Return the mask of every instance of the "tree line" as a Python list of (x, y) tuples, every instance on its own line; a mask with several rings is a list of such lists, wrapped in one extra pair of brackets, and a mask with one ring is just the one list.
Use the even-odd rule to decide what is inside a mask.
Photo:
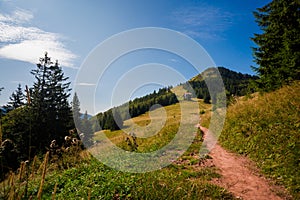
[[(18, 86), (15, 92), (13, 92), (8, 103), (4, 108), (8, 114), (1, 115), (1, 145), (0, 149), (1, 175), (1, 179), (7, 171), (16, 169), (21, 161), (30, 160), (37, 154), (46, 152), (49, 148), (49, 146), (54, 140), (57, 145), (63, 145), (65, 141), (65, 137), (68, 136), (79, 138), (78, 134), (84, 131), (89, 134), (92, 134), (92, 131), (88, 130), (89, 125), (86, 118), (81, 119), (78, 113), (80, 111), (78, 102), (69, 103), (68, 99), (70, 95), (70, 83), (59, 65), (58, 61), (53, 62), (46, 52), (44, 57), (40, 58), (39, 62), (31, 72), (35, 79), (33, 86), (29, 88), (26, 86), (25, 94), (20, 84)], [(75, 129), (74, 121), (78, 121), (79, 129)], [(72, 112), (75, 113), (73, 119)], [(76, 130), (71, 132), (70, 130)]]
[(123, 127), (123, 121), (143, 114), (149, 111), (154, 105), (158, 105), (165, 106), (174, 104), (178, 102), (176, 95), (171, 91), (172, 87), (164, 87), (166, 88), (161, 88), (157, 91), (155, 91), (142, 97), (136, 98), (120, 106), (112, 108), (107, 111), (99, 113), (96, 117), (100, 127), (103, 129), (118, 130)]
[[(31, 72), (35, 79), (32, 87), (26, 89), (25, 95), (20, 84), (12, 95), (5, 109), (8, 113), (4, 117), (2, 110), (0, 118), (1, 142), (0, 152), (1, 176), (7, 171), (18, 167), (20, 161), (29, 160), (35, 155), (47, 151), (47, 147), (53, 139), (60, 145), (64, 143), (64, 137), (69, 134), (69, 130), (74, 129), (76, 123), (80, 133), (71, 132), (77, 137), (81, 133), (85, 133), (85, 139), (88, 143), (93, 132), (87, 113), (81, 117), (79, 98), (75, 94), (71, 105), (68, 101), (70, 94), (70, 83), (59, 65), (58, 61), (52, 62), (46, 52), (45, 55)], [(258, 66), (252, 67), (258, 76), (251, 76), (233, 72), (221, 67), (217, 68), (221, 74), (226, 91), (227, 100), (233, 95), (242, 96), (255, 90), (270, 91), (300, 79), (300, 7), (300, 0), (274, 0), (253, 13), (258, 25), (261, 29), (261, 33), (255, 33), (252, 39), (256, 45), (253, 49), (254, 59)], [(157, 92), (138, 98), (123, 105), (98, 114), (96, 118), (97, 125), (105, 129), (118, 130), (123, 124), (123, 120), (143, 114), (156, 104), (164, 106), (173, 104), (178, 102), (176, 95), (171, 92), (169, 88), (162, 88)], [(217, 101), (218, 95), (210, 96), (205, 81), (200, 78), (189, 81), (195, 92), (194, 96), (204, 99), (207, 103)], [(211, 76), (207, 81), (214, 81)], [(255, 86), (249, 88), (250, 83)], [(188, 89), (188, 84), (184, 85)], [(1, 92), (4, 87), (0, 87)]]
[[(244, 74), (230, 70), (223, 67), (219, 67), (215, 68), (209, 68), (203, 72), (193, 79), (182, 85), (188, 92), (190, 87), (194, 90), (192, 92), (194, 96), (200, 99), (204, 99), (204, 103), (211, 103), (216, 104), (218, 97), (218, 93), (223, 92), (219, 82), (223, 81), (224, 86), (227, 100), (228, 102), (234, 96), (241, 96), (249, 94), (254, 92), (254, 89), (250, 87), (252, 81), (259, 79), (257, 76), (247, 75), (249, 74)], [(209, 84), (214, 92), (215, 93), (211, 96), (208, 89), (207, 84)], [(222, 80), (215, 77), (217, 72), (219, 72)]]

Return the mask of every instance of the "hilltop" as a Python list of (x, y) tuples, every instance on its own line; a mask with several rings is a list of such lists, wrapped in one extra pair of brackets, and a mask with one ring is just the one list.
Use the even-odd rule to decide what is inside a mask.
[[(170, 165), (157, 171), (139, 174), (120, 172), (106, 166), (94, 158), (86, 151), (75, 150), (65, 154), (57, 162), (51, 158), (38, 158), (27, 168), (20, 168), (17, 175), (12, 174), (3, 182), (4, 186), (1, 196), (12, 195), (19, 197), (24, 193), (26, 184), (28, 183), (28, 196), (36, 196), (42, 181), (44, 178), (42, 198), (50, 198), (54, 196), (58, 198), (81, 198), (88, 197), (88, 199), (145, 199), (149, 198), (180, 199), (184, 198), (189, 199), (233, 199), (239, 195), (230, 193), (230, 188), (225, 189), (214, 180), (223, 180), (218, 166), (202, 165), (202, 163), (210, 160), (211, 154), (202, 160), (198, 157), (203, 138), (203, 134), (195, 129), (194, 121), (190, 121), (188, 126), (195, 131), (195, 138), (189, 149), (177, 160)], [(254, 161), (258, 168), (259, 177), (263, 177), (262, 173), (278, 184), (285, 186), (295, 199), (298, 199), (299, 183), (298, 161), (299, 155), (299, 143), (297, 139), (299, 135), (299, 104), (300, 100), (297, 91), (299, 91), (299, 81), (274, 92), (261, 95), (257, 93), (237, 98), (229, 105), (224, 130), (220, 138), (221, 145), (242, 155), (243, 160), (250, 158)], [(177, 132), (181, 118), (180, 103), (185, 105), (191, 115), (195, 115), (200, 111), (202, 125), (209, 124), (212, 109), (210, 104), (204, 103), (204, 100), (193, 97), (191, 101), (183, 101), (146, 112), (129, 120), (125, 120), (123, 130), (105, 130), (95, 133), (94, 138), (98, 146), (98, 151), (105, 147), (102, 142), (104, 134), (118, 147), (130, 152), (152, 152), (157, 150), (169, 143)], [(152, 134), (159, 130), (155, 135), (147, 138), (134, 138), (125, 133), (137, 129), (137, 125), (144, 128), (144, 134)], [(186, 91), (183, 84), (169, 90), (183, 95)], [(199, 111), (192, 109), (191, 103), (198, 103)], [(161, 128), (159, 123), (162, 117), (166, 117), (165, 122)], [(289, 198), (286, 193), (278, 193), (279, 189), (276, 195)], [(25, 174), (31, 174), (27, 180)], [(50, 165), (45, 164), (48, 159)], [(203, 81), (192, 79), (196, 82)], [(136, 132), (139, 136), (143, 133)], [(45, 171), (46, 176), (42, 178)]]
[[(192, 92), (192, 97), (196, 97), (200, 99), (204, 99), (204, 102), (209, 104), (217, 98), (215, 96), (211, 97), (207, 88), (206, 81), (219, 83), (220, 80), (215, 80), (217, 74), (220, 74), (226, 91), (227, 101), (230, 102), (233, 96), (241, 96), (249, 94), (253, 92), (253, 89), (249, 87), (250, 83), (258, 78), (258, 77), (233, 71), (223, 67), (219, 67), (215, 68), (208, 68), (185, 83), (181, 83), (179, 86), (175, 87), (170, 86), (160, 89), (142, 97), (139, 97), (131, 101), (127, 102), (122, 105), (113, 108), (106, 111), (102, 113), (98, 113), (96, 117), (100, 124), (103, 129), (117, 130), (123, 127), (123, 123), (121, 122), (133, 117), (135, 117), (146, 113), (151, 109), (155, 109), (153, 105), (160, 104), (158, 105), (165, 106), (172, 105), (178, 103), (178, 100), (182, 100), (184, 93), (188, 92)], [(116, 124), (113, 120), (114, 118), (118, 120)], [(175, 88), (182, 88), (178, 89)]]

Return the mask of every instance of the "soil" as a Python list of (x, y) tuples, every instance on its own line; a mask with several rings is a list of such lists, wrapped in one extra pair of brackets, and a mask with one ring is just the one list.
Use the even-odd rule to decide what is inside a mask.
[(240, 199), (251, 200), (268, 200), (291, 199), (286, 193), (285, 189), (279, 186), (274, 185), (272, 182), (259, 173), (259, 171), (253, 162), (246, 157), (231, 153), (226, 150), (219, 145), (213, 137), (210, 131), (206, 127), (198, 126), (204, 134), (204, 142), (209, 150), (210, 150), (209, 155), (212, 159), (206, 159), (202, 165), (216, 167), (219, 171), (221, 178), (213, 179), (211, 182), (222, 187), (226, 189), (233, 194), (236, 198)]

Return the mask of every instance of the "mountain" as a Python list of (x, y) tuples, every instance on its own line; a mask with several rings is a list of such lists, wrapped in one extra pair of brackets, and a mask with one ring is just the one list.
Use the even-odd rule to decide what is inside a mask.
[(208, 103), (211, 99), (214, 101), (216, 97), (210, 97), (210, 95), (207, 87), (206, 82), (212, 82), (217, 81), (217, 72), (219, 72), (222, 78), (226, 92), (228, 100), (232, 96), (243, 96), (255, 92), (250, 86), (252, 81), (258, 79), (258, 77), (247, 74), (241, 74), (243, 73), (233, 71), (223, 67), (218, 67), (216, 68), (209, 68), (204, 71), (200, 74), (194, 77), (184, 84), (184, 88), (188, 90), (190, 85), (193, 89), (194, 94), (197, 98), (204, 99)]
[[(147, 95), (135, 99), (124, 104), (120, 106), (115, 107), (109, 110), (102, 113), (97, 113), (97, 120), (99, 121), (100, 127), (104, 128), (104, 129), (117, 130), (122, 127), (122, 121), (141, 115), (147, 112), (151, 109), (153, 109), (152, 105), (158, 104), (162, 106), (166, 106), (178, 103), (176, 95), (171, 91), (176, 88), (166, 87)], [(198, 98), (203, 99), (205, 103), (210, 103), (210, 100), (214, 101), (217, 97), (210, 97), (209, 91), (206, 85), (206, 81), (214, 81), (215, 78), (217, 78), (217, 71), (221, 74), (226, 91), (228, 99), (232, 98), (232, 95), (237, 96), (242, 96), (247, 94), (251, 92), (248, 87), (251, 80), (257, 79), (257, 77), (246, 74), (244, 74), (227, 69), (223, 67), (219, 67), (217, 68), (209, 68), (204, 71), (191, 79), (186, 83), (182, 84), (185, 90), (190, 91), (189, 85), (192, 86), (194, 96)], [(114, 118), (117, 118), (119, 122), (115, 123)]]

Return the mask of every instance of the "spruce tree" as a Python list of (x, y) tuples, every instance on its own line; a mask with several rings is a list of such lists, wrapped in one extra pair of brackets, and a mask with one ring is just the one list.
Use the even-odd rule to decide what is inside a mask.
[(253, 48), (255, 61), (258, 65), (258, 67), (253, 67), (254, 71), (258, 74), (260, 78), (257, 82), (258, 86), (259, 87), (267, 91), (276, 89), (294, 80), (299, 80), (300, 76), (300, 51), (299, 53), (300, 45), (300, 0), (274, 0), (263, 7), (258, 9), (254, 14), (256, 21), (263, 32), (259, 34), (254, 34), (253, 40), (257, 46)]
[(80, 109), (80, 102), (77, 94), (76, 91), (73, 97), (72, 105), (72, 109), (73, 119), (76, 127), (80, 127), (81, 126), (81, 122), (80, 117), (81, 116)]
[(13, 92), (10, 98), (9, 97), (10, 101), (11, 102), (8, 102), (9, 107), (12, 107), (10, 108), (15, 109), (24, 105), (26, 104), (24, 102), (25, 96), (22, 90), (21, 84), (18, 84), (18, 86), (15, 92)]
[(46, 52), (44, 58), (40, 58), (40, 63), (37, 64), (37, 69), (30, 71), (36, 77), (36, 81), (31, 89), (31, 99), (32, 105), (31, 105), (34, 124), (34, 128), (35, 144), (38, 149), (42, 149), (49, 144), (54, 139), (59, 142), (63, 141), (64, 136), (68, 134), (68, 131), (71, 127), (71, 109), (68, 100), (70, 90), (69, 88), (70, 82), (67, 82), (68, 78), (69, 77), (65, 77), (63, 72), (57, 61), (53, 64), (51, 61)]
[(89, 119), (87, 111), (86, 111), (81, 122), (80, 132), (84, 134), (83, 135), (81, 138), (83, 141), (85, 146), (87, 147), (92, 145), (93, 133), (92, 124), (90, 120)]

